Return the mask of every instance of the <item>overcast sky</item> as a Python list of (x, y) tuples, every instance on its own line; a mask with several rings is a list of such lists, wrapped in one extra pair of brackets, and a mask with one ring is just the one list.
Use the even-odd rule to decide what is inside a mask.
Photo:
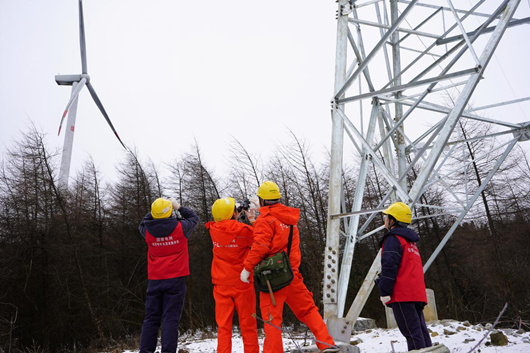
[[(266, 2), (236, 0), (222, 1), (128, 0), (84, 0), (88, 69), (91, 81), (125, 145), (138, 148), (140, 157), (153, 159), (157, 163), (169, 162), (185, 152), (197, 141), (209, 166), (222, 171), (228, 156), (227, 150), (233, 135), (252, 153), (262, 153), (271, 145), (284, 141), (290, 128), (301, 138), (310, 141), (317, 159), (329, 148), (331, 136), (330, 103), (333, 92), (336, 26), (335, 14), (336, 4), (333, 0), (290, 1), (271, 0)], [(27, 130), (30, 121), (47, 134), (48, 145), (53, 149), (62, 147), (64, 135), (57, 137), (59, 122), (70, 95), (70, 87), (58, 86), (53, 78), (57, 74), (79, 74), (81, 70), (78, 27), (77, 0), (0, 0), (0, 151), (3, 156), (11, 141)], [(124, 158), (124, 152), (85, 88), (79, 98), (71, 177), (90, 155), (107, 180), (113, 178), (115, 166)], [(506, 99), (519, 98), (530, 94), (528, 61), (530, 26), (524, 25), (518, 36), (511, 37), (502, 48), (508, 55), (518, 56), (512, 72), (507, 69), (512, 92)], [(511, 121), (523, 122), (525, 105)], [(523, 1), (524, 13), (528, 16), (528, 4)]]
[[(264, 144), (284, 139), (288, 127), (314, 143), (316, 150), (324, 150), (330, 139), (330, 119), (329, 106), (333, 85), (335, 34), (335, 3), (331, 1), (314, 1), (309, 7), (300, 2), (280, 1), (139, 1), (85, 0), (84, 4), (88, 68), (92, 83), (122, 140), (129, 146), (137, 146), (140, 156), (167, 163), (188, 150), (196, 138), (210, 166), (226, 162), (225, 152), (233, 135), (254, 153), (264, 149)], [(77, 74), (81, 72), (77, 0), (32, 1), (22, 0), (0, 0), (0, 7), (0, 109), (2, 154), (11, 140), (27, 129), (30, 119), (48, 135), (48, 142), (53, 148), (62, 146), (63, 136), (57, 137), (59, 122), (70, 95), (70, 87), (58, 86), (53, 77), (57, 74)], [(123, 151), (86, 89), (80, 94), (71, 175), (90, 154), (107, 177), (123, 155)]]

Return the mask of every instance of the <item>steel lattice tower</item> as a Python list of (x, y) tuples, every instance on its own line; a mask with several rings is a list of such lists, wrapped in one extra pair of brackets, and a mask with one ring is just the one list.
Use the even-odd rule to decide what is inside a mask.
[[(518, 19), (513, 16), (521, 0), (489, 1), (467, 1), (468, 8), (456, 8), (451, 1), (385, 0), (338, 0), (337, 31), (334, 97), (332, 101), (332, 136), (329, 207), (323, 288), (324, 316), (335, 339), (349, 330), (359, 315), (374, 285), (374, 279), (380, 269), (380, 252), (376, 258), (350, 308), (346, 310), (345, 303), (356, 243), (382, 229), (367, 230), (375, 215), (393, 201), (403, 201), (413, 208), (426, 206), (454, 215), (456, 220), (425, 265), (427, 270), (517, 142), (530, 139), (530, 122), (514, 123), (487, 118), (477, 112), (530, 99), (525, 97), (509, 101), (492, 102), (489, 106), (471, 107), (470, 100), (504, 34), (511, 27), (530, 22), (529, 18)], [(462, 158), (463, 145), (471, 140), (458, 134), (458, 124), (467, 119), (495, 126), (495, 132), (477, 138), (485, 139), (502, 136), (504, 142), (497, 147), (496, 161), (478, 189), (456, 192), (446, 182), (456, 167), (447, 162), (455, 154)], [(346, 145), (352, 148), (361, 158), (352, 209), (343, 208), (342, 186), (343, 160)], [(368, 173), (372, 169), (384, 177), (387, 188), (376, 209), (367, 210), (362, 208)], [(422, 204), (420, 197), (433, 185), (442, 189), (457, 207), (448, 208)], [(412, 181), (407, 181), (413, 169), (417, 172)], [(341, 245), (341, 236), (345, 237), (345, 246)], [(489, 158), (487, 154), (473, 158)], [(369, 111), (365, 120), (362, 111)], [(447, 104), (448, 95), (452, 103)]]

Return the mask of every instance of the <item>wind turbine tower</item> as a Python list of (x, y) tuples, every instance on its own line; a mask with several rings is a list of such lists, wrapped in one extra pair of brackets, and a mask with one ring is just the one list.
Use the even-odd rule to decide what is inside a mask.
[(78, 98), (80, 92), (85, 86), (89, 89), (90, 94), (117, 138), (126, 150), (126, 147), (119, 137), (94, 88), (90, 81), (90, 77), (87, 71), (86, 47), (84, 23), (82, 0), (78, 0), (79, 18), (79, 27), (80, 45), (82, 73), (75, 75), (56, 75), (55, 79), (58, 85), (72, 86), (71, 96), (67, 104), (61, 119), (58, 134), (60, 134), (64, 119), (68, 114), (67, 125), (62, 152), (62, 155), (59, 178), (59, 187), (66, 189), (68, 184), (75, 128)]
[[(381, 220), (375, 216), (392, 202), (401, 201), (412, 207), (413, 218), (420, 219), (418, 208), (426, 208), (437, 211), (424, 217), (452, 214), (454, 222), (424, 266), (424, 272), (428, 269), (515, 145), (530, 138), (530, 122), (514, 122), (486, 117), (483, 111), (528, 101), (530, 97), (517, 97), (509, 101), (494, 100), (499, 94), (493, 94), (485, 106), (477, 107), (471, 105), (473, 95), (480, 84), (487, 83), (488, 65), (506, 32), (527, 29), (530, 18), (515, 18), (521, 0), (486, 1), (482, 0), (465, 2), (417, 0), (338, 0), (335, 75), (335, 84), (332, 102), (332, 136), (329, 204), (323, 286), (324, 316), (335, 339), (349, 334), (374, 286), (374, 280), (380, 269), (380, 252), (376, 257), (351, 306), (345, 306), (356, 243), (382, 230)], [(344, 209), (342, 177), (346, 142), (351, 142), (347, 146), (361, 157), (352, 209)], [(489, 158), (495, 161), (479, 187), (462, 186), (457, 190), (447, 182), (457, 172), (465, 174), (472, 161)], [(384, 181), (379, 184), (383, 189), (375, 209), (362, 202), (366, 196), (368, 174), (374, 170)], [(476, 139), (496, 139), (495, 154), (488, 151), (472, 156), (466, 150), (466, 144)], [(470, 138), (461, 132), (461, 125), (467, 121), (477, 121), (490, 127), (490, 132)], [(432, 204), (422, 195), (436, 187), (449, 199), (450, 207)], [(461, 160), (458, 166), (447, 161)]]

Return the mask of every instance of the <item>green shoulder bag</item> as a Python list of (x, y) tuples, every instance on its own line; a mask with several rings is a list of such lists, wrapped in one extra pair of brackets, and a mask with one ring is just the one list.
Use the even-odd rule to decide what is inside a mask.
[(287, 254), (283, 251), (267, 258), (261, 261), (254, 269), (254, 278), (259, 290), (262, 292), (269, 293), (269, 289), (275, 292), (285, 287), (291, 283), (294, 277), (289, 258), (291, 248), (293, 232), (293, 227), (291, 224), (290, 229), (287, 251)]

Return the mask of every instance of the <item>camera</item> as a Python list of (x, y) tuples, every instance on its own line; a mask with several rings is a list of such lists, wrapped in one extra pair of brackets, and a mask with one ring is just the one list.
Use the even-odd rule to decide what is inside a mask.
[(250, 207), (250, 203), (249, 199), (244, 199), (237, 208), (237, 212), (240, 213), (244, 210), (248, 211)]

